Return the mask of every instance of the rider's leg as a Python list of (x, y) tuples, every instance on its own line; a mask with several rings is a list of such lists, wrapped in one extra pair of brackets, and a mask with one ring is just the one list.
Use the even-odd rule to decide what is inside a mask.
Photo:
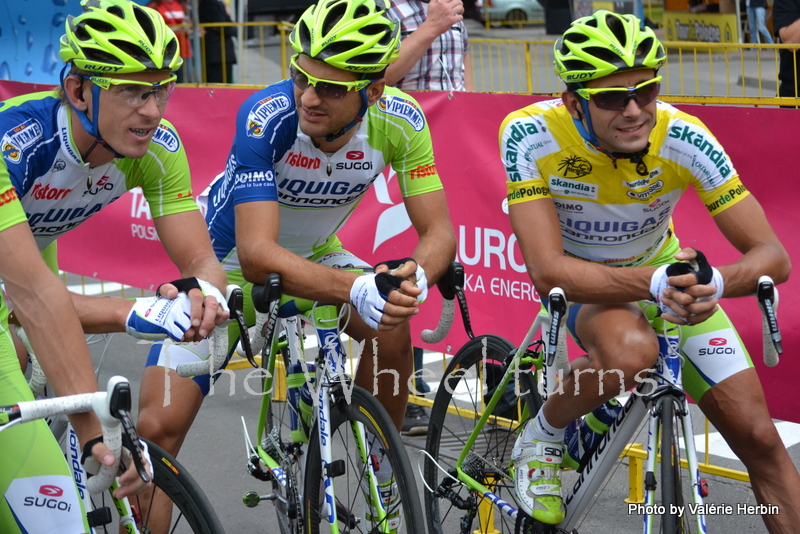
[(761, 515), (770, 534), (796, 532), (800, 519), (800, 476), (783, 443), (770, 416), (759, 379), (754, 367), (739, 372), (715, 385), (705, 393), (698, 404), (709, 420), (725, 439), (733, 451), (746, 466), (757, 503), (778, 505), (779, 514)]
[(635, 386), (637, 374), (653, 365), (658, 357), (658, 340), (652, 328), (640, 308), (635, 304), (609, 306), (583, 304), (575, 320), (575, 333), (587, 355), (576, 359), (571, 364), (571, 372), (564, 380), (562, 389), (550, 396), (543, 407), (544, 416), (551, 425), (557, 428), (564, 428), (572, 421), (590, 412), (621, 392)]
[[(198, 383), (189, 378), (180, 378), (174, 368), (165, 367), (163, 356), (158, 359), (162, 351), (169, 353), (175, 361), (180, 360), (179, 354), (189, 350), (179, 345), (155, 345), (141, 381), (137, 430), (139, 435), (157, 444), (173, 456), (177, 456), (186, 435), (191, 426), (204, 398), (204, 391)], [(166, 531), (170, 522), (172, 502), (158, 490), (151, 506), (150, 501), (150, 493), (146, 492), (137, 498), (139, 509), (147, 511), (148, 526), (155, 532)], [(206, 341), (199, 345), (209, 346)], [(174, 367), (176, 363), (171, 361), (170, 366)]]
[[(405, 323), (390, 331), (379, 332), (368, 327), (353, 309), (351, 311), (350, 319), (346, 332), (359, 343), (364, 340), (363, 349), (355, 377), (356, 384), (372, 392), (386, 409), (398, 430), (402, 428), (409, 391), (409, 379), (413, 370), (413, 357), (409, 324)], [(377, 351), (372, 340), (377, 340)]]
[(570, 374), (563, 380), (563, 385), (550, 395), (539, 414), (528, 422), (515, 443), (512, 456), (515, 469), (515, 495), (521, 508), (535, 519), (546, 523), (557, 524), (563, 520), (565, 512), (561, 498), (559, 468), (562, 462), (562, 445), (565, 428), (569, 423), (596, 408), (612, 397), (636, 384), (635, 377), (641, 371), (650, 367), (658, 357), (658, 342), (652, 328), (639, 307), (634, 304), (621, 305), (585, 305), (572, 307), (571, 313), (578, 313), (569, 323), (574, 324), (573, 334), (588, 354), (572, 362)]

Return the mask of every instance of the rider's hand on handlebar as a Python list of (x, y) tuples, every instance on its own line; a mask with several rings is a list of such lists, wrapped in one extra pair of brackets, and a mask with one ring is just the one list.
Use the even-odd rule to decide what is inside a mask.
[(426, 300), (428, 292), (428, 287), (427, 280), (424, 269), (412, 258), (406, 258), (399, 260), (394, 260), (378, 263), (375, 267), (375, 273), (387, 272), (392, 275), (407, 279), (416, 287), (420, 289), (420, 293), (417, 296), (417, 301), (421, 304)]
[[(140, 477), (133, 462), (130, 462), (124, 473), (118, 477), (119, 487), (114, 492), (115, 498), (121, 498), (134, 495), (151, 488), (152, 482), (144, 483)], [(113, 465), (115, 460), (114, 456), (102, 441), (95, 443), (92, 447), (92, 457), (99, 463), (105, 465)], [(152, 479), (152, 469), (149, 459), (149, 455), (142, 454), (142, 458), (146, 468)]]
[(417, 296), (422, 292), (408, 280), (383, 272), (359, 276), (353, 284), (350, 294), (350, 301), (360, 316), (370, 328), (381, 331), (392, 330), (418, 312)]

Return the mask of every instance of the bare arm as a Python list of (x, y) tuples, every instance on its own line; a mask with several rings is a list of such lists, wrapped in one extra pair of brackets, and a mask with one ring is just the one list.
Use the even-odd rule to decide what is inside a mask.
[(790, 25), (782, 27), (778, 32), (782, 42), (788, 44), (800, 44), (800, 18)]
[(464, 9), (462, 0), (431, 0), (429, 4), (426, 19), (418, 28), (402, 41), (399, 58), (388, 67), (385, 77), (387, 85), (395, 86), (423, 56), (430, 47), (434, 40), (458, 22), (463, 20)]
[(730, 265), (716, 266), (724, 278), (725, 288), (724, 297), (734, 297), (750, 295), (755, 292), (758, 278), (762, 275), (769, 275), (777, 284), (787, 280), (791, 269), (790, 257), (771, 227), (760, 204), (754, 196), (751, 195), (714, 217), (715, 223), (728, 240), (742, 255), (736, 262)]
[[(334, 303), (349, 303), (351, 286), (359, 274), (331, 268), (311, 262), (281, 247), (277, 242), (280, 225), (278, 204), (274, 201), (254, 201), (235, 205), (237, 251), (245, 279), (253, 283), (263, 284), (270, 273), (281, 273), (284, 292), (298, 297)], [(416, 298), (392, 290), (385, 311), (383, 327), (392, 328), (416, 313)], [(414, 289), (410, 282), (404, 282), (406, 292)]]
[(456, 242), (453, 228), (449, 216), (444, 190), (437, 191), (409, 197), (403, 200), (410, 219), (419, 237), (418, 243), (412, 256), (424, 269), (430, 286), (434, 285), (445, 272), (448, 266), (455, 259)]
[[(166, 252), (183, 277), (196, 277), (211, 283), (225, 296), (227, 279), (221, 264), (215, 257), (205, 221), (199, 211), (188, 211), (155, 218), (154, 224)], [(187, 331), (184, 339), (198, 341), (209, 335), (215, 325), (222, 324), (229, 315), (217, 303), (213, 297), (207, 297), (204, 301), (200, 290), (192, 290), (188, 293), (192, 301), (192, 323), (194, 328)], [(173, 288), (161, 290), (165, 297), (170, 298), (177, 296), (177, 290)]]
[(613, 304), (649, 299), (650, 280), (656, 267), (637, 267), (615, 268), (564, 256), (560, 225), (553, 201), (545, 198), (508, 206), (513, 230), (517, 238), (530, 277), (540, 295), (546, 296), (553, 287), (562, 287), (571, 302)]

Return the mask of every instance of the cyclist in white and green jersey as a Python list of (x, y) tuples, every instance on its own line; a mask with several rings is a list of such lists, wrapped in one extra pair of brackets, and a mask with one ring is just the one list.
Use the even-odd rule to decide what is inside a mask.
[[(174, 88), (174, 71), (181, 65), (176, 37), (156, 11), (125, 0), (83, 0), (83, 14), (67, 18), (59, 52), (66, 64), (61, 76), (61, 90), (26, 95), (0, 103), (0, 173), (9, 180), (27, 223), (51, 268), (55, 269), (55, 240), (134, 187), (141, 187), (149, 204), (159, 238), (184, 279), (178, 285), (164, 284), (159, 298), (130, 300), (72, 295), (72, 303), (86, 332), (127, 332), (137, 337), (200, 341), (228, 317), (220, 290), (226, 286), (226, 277), (214, 255), (204, 221), (193, 199), (185, 150), (173, 126), (162, 119), (167, 102)], [(164, 369), (145, 369), (140, 396), (139, 433), (146, 438), (164, 437), (147, 416), (152, 406), (164, 407)], [(171, 391), (178, 398), (193, 394), (194, 384), (172, 372)], [(171, 403), (169, 415), (175, 419), (186, 418), (185, 404)], [(24, 306), (25, 302), (14, 303), (13, 294), (8, 308)], [(168, 440), (163, 445), (168, 451), (178, 448)]]
[[(795, 532), (800, 521), (800, 477), (772, 422), (756, 371), (736, 329), (718, 305), (720, 299), (754, 294), (760, 276), (769, 275), (779, 284), (787, 279), (791, 266), (790, 258), (770, 226), (758, 201), (748, 192), (722, 146), (699, 120), (658, 100), (659, 70), (667, 56), (655, 33), (635, 17), (602, 10), (573, 22), (554, 48), (556, 72), (567, 85), (560, 99), (536, 103), (510, 114), (501, 126), (500, 145), (507, 176), (509, 216), (531, 278), (541, 295), (556, 287), (562, 287), (572, 305), (566, 326), (588, 355), (575, 359), (563, 383), (563, 395), (551, 395), (538, 414), (526, 426), (514, 448), (517, 499), (523, 510), (542, 522), (558, 523), (564, 518), (559, 477), (564, 429), (569, 423), (596, 408), (620, 391), (620, 376), (628, 390), (656, 360), (660, 345), (640, 302), (657, 301), (663, 318), (679, 326), (685, 388), (745, 465), (758, 503), (779, 505), (781, 514), (762, 516), (770, 532)], [(735, 263), (708, 268), (707, 281), (696, 272), (670, 276), (669, 265), (701, 258), (691, 247), (682, 249), (672, 227), (672, 216), (678, 201), (689, 187), (695, 190), (725, 238), (742, 254)]]
[[(413, 364), (408, 320), (414, 315), (428, 285), (439, 279), (455, 256), (455, 240), (441, 183), (436, 169), (427, 121), (418, 103), (408, 95), (385, 85), (383, 71), (396, 58), (400, 40), (396, 25), (386, 15), (387, 5), (381, 0), (342, 0), (321, 2), (309, 8), (301, 17), (289, 38), (297, 54), (291, 59), (291, 78), (257, 92), (242, 104), (236, 119), (236, 136), (224, 171), (204, 195), (208, 205), (206, 217), (216, 253), (232, 282), (244, 285), (263, 283), (271, 272), (281, 273), (285, 293), (304, 298), (355, 306), (346, 331), (357, 340), (367, 340), (355, 381), (373, 391), (373, 338), (377, 338), (377, 367), (399, 372), (399, 394), (395, 394), (394, 375), (384, 372), (377, 377), (377, 395), (399, 428), (402, 423), (408, 394), (407, 383)], [(360, 275), (333, 267), (369, 265), (346, 251), (336, 236), (374, 181), (389, 164), (394, 169), (410, 221), (420, 241), (395, 277), (387, 273)], [(179, 347), (169, 346), (171, 362), (180, 361)], [(246, 301), (245, 310), (253, 321), (251, 302)], [(162, 350), (154, 348), (153, 358), (163, 358)], [(185, 350), (185, 358), (197, 357)]]
[[(77, 315), (65, 286), (43, 261), (28, 225), (26, 215), (4, 164), (0, 161), (0, 251), (0, 273), (7, 295), (14, 300), (16, 317), (24, 326), (40, 358), (40, 362), (56, 392), (61, 395), (96, 392), (98, 388), (90, 356)], [(0, 434), (0, 495), (0, 532), (90, 532), (78, 489), (60, 448), (45, 421), (40, 420), (7, 429)], [(0, 407), (34, 399), (20, 367), (8, 323), (8, 309), (6, 300), (0, 293)], [(115, 460), (103, 443), (94, 440), (103, 433), (95, 414), (75, 414), (70, 419), (81, 443), (94, 443), (90, 453), (101, 463), (109, 465)], [(120, 497), (134, 494), (145, 486), (132, 466), (120, 479), (121, 488), (115, 493)]]

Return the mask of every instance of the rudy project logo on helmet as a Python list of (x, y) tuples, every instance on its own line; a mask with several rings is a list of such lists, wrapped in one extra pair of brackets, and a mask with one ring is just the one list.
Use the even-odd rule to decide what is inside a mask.
[(174, 153), (178, 151), (180, 147), (180, 142), (176, 132), (166, 125), (164, 124), (159, 124), (153, 136), (152, 141), (163, 147), (170, 152)]
[(289, 99), (286, 95), (281, 94), (270, 96), (257, 102), (250, 111), (247, 118), (247, 126), (246, 130), (249, 137), (260, 138), (264, 136), (266, 131), (266, 125), (274, 118), (291, 107), (291, 103)]
[(423, 130), (425, 125), (424, 115), (416, 103), (408, 99), (398, 96), (384, 94), (379, 100), (377, 104), (378, 110), (382, 112), (405, 120), (418, 132)]
[(34, 119), (29, 119), (6, 132), (2, 139), (2, 146), (3, 156), (8, 160), (15, 163), (19, 162), (22, 151), (33, 144), (42, 137), (42, 127), (40, 123)]

